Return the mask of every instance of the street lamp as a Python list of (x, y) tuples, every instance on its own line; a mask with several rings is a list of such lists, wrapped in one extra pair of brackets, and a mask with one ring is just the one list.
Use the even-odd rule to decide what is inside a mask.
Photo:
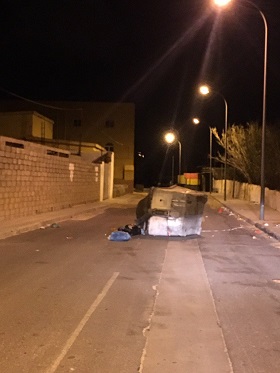
[[(264, 14), (258, 7), (256, 4), (248, 0), (244, 0), (249, 4), (258, 11), (262, 18), (264, 25), (264, 49), (263, 84), (263, 97), (262, 120), (262, 129), (261, 152), (261, 180), (260, 203), (260, 220), (264, 220), (265, 191), (265, 139), (266, 117), (266, 96), (267, 74), (267, 60), (268, 38), (268, 26), (266, 18)], [(228, 4), (231, 0), (214, 0), (214, 3), (218, 6), (224, 6)]]
[[(209, 127), (210, 136), (209, 143), (209, 192), (211, 195), (212, 189), (212, 157), (213, 159), (212, 152), (212, 146), (213, 140), (212, 142), (213, 132), (213, 128)], [(210, 92), (208, 86), (201, 86), (202, 91), (204, 91), (209, 93)], [(196, 125), (200, 123), (200, 119), (198, 118), (193, 118), (192, 122)]]
[[(217, 91), (213, 91), (216, 93), (223, 99), (225, 107), (225, 119), (224, 124), (225, 138), (225, 154), (224, 173), (224, 201), (226, 201), (227, 197), (226, 192), (227, 172), (227, 137), (228, 117), (228, 105), (226, 100), (224, 96), (218, 92)], [(210, 92), (210, 87), (206, 85), (201, 85), (199, 88), (199, 93), (205, 96), (209, 94)]]
[(170, 131), (165, 133), (164, 138), (165, 142), (171, 145), (171, 144), (178, 143), (179, 153), (179, 175), (181, 175), (181, 162), (182, 154), (181, 156), (182, 151), (182, 147), (181, 143), (178, 138), (174, 131)]
[(214, 4), (218, 6), (225, 6), (231, 2), (231, 0), (214, 0)]
[(211, 195), (212, 189), (212, 165), (213, 149), (213, 140), (212, 142), (213, 134), (213, 128), (209, 127), (210, 132), (209, 145), (209, 162), (210, 174), (209, 179), (210, 177), (209, 188), (209, 192)]

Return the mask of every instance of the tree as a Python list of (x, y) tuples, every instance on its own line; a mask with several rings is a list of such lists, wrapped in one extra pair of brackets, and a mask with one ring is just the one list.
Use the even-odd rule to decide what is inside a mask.
[[(227, 132), (227, 164), (237, 170), (245, 179), (248, 183), (260, 185), (261, 165), (261, 149), (262, 135), (261, 128), (257, 123), (253, 122), (246, 125), (247, 126), (237, 125), (230, 126)], [(266, 186), (272, 189), (280, 189), (280, 133), (279, 129), (271, 127), (267, 127), (266, 131), (265, 160), (265, 178)], [(218, 133), (216, 128), (214, 128), (213, 133), (219, 145), (225, 150), (226, 137), (224, 131), (221, 136)], [(220, 162), (225, 163), (225, 155), (219, 152), (216, 158)]]

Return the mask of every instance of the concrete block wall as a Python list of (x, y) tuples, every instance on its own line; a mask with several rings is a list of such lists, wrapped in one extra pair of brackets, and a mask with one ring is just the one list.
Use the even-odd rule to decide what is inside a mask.
[(100, 165), (83, 160), (78, 156), (71, 155), (70, 152), (63, 150), (6, 137), (0, 137), (0, 220), (32, 215), (55, 210), (61, 209), (75, 205), (97, 201), (100, 199)]
[[(260, 203), (260, 186), (246, 183), (242, 183), (235, 181), (227, 180), (227, 196), (230, 198), (243, 199), (255, 203)], [(272, 190), (265, 188), (265, 205), (280, 212), (280, 191)], [(224, 189), (224, 180), (213, 180), (213, 188), (219, 192), (217, 193), (223, 193)]]

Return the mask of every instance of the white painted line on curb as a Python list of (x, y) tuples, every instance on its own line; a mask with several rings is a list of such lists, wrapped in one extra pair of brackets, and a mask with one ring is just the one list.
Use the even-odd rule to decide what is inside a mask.
[(110, 288), (113, 284), (119, 274), (119, 272), (114, 272), (113, 274), (104, 287), (102, 291), (97, 297), (88, 310), (83, 318), (80, 322), (77, 327), (67, 341), (62, 350), (60, 354), (51, 366), (47, 369), (46, 373), (54, 373), (59, 365), (77, 338), (91, 316), (101, 302), (108, 292)]

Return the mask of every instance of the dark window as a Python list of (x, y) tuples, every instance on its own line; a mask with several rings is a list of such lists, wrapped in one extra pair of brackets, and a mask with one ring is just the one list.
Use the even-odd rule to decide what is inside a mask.
[(115, 126), (115, 122), (112, 120), (106, 120), (105, 125), (106, 128), (113, 128)]
[(114, 150), (114, 145), (112, 143), (108, 143), (105, 145), (105, 149), (108, 151), (113, 152)]
[(20, 148), (24, 149), (24, 145), (21, 143), (16, 143), (7, 141), (6, 140), (5, 145), (11, 147)]
[(75, 119), (74, 122), (74, 127), (81, 127), (81, 120), (79, 119)]

